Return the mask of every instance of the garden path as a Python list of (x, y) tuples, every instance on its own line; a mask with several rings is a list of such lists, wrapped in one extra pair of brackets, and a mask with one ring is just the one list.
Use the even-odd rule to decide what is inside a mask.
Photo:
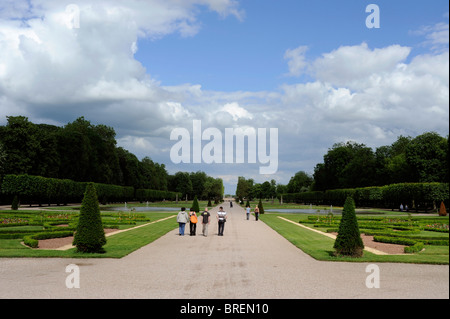
[[(261, 221), (255, 221), (253, 216), (246, 221), (244, 209), (235, 204), (233, 208), (224, 202), (229, 218), (226, 224), (224, 236), (217, 236), (217, 224), (215, 217), (218, 207), (210, 209), (213, 216), (208, 237), (201, 236), (201, 224), (197, 230), (197, 236), (178, 236), (177, 228), (150, 244), (120, 259), (0, 258), (0, 298), (182, 298), (258, 299), (271, 298), (419, 298), (449, 298), (449, 266), (384, 263), (377, 264), (380, 271), (380, 288), (367, 288), (366, 280), (371, 273), (366, 272), (367, 263), (324, 262), (315, 260), (297, 248)], [(66, 284), (66, 267), (70, 264), (78, 265), (80, 270), (80, 288), (67, 289)]]

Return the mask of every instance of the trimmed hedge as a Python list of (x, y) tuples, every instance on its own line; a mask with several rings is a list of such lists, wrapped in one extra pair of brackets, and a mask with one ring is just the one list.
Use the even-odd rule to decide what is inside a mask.
[(290, 202), (319, 205), (329, 205), (342, 206), (349, 195), (354, 199), (356, 206), (361, 207), (376, 207), (397, 209), (401, 203), (408, 204), (410, 208), (422, 209), (426, 210), (430, 206), (435, 206), (443, 201), (448, 203), (449, 197), (449, 183), (402, 183), (376, 187), (371, 187), (347, 189), (340, 189), (321, 191), (282, 194), (284, 203)]
[[(157, 190), (145, 189), (137, 189), (135, 199), (141, 202), (148, 201), (152, 202), (157, 201), (167, 200), (172, 201), (176, 200), (176, 197), (177, 193), (175, 192)], [(181, 198), (181, 193), (178, 193), (178, 198)]]
[(411, 246), (408, 246), (404, 248), (404, 252), (407, 253), (415, 253), (421, 251), (424, 247), (424, 243), (420, 242), (417, 242), (417, 243)]
[[(81, 202), (88, 182), (76, 182), (71, 180), (65, 179), (47, 178), (39, 176), (27, 175), (16, 175), (10, 174), (4, 176), (1, 186), (1, 193), (5, 195), (13, 196), (18, 196), (21, 203), (34, 204), (49, 204), (65, 205), (70, 202), (78, 203)], [(143, 189), (136, 190), (132, 187), (97, 183), (93, 183), (96, 189), (99, 202), (103, 204), (114, 202), (119, 202), (132, 201), (135, 199), (142, 201), (146, 200), (150, 201), (169, 200), (175, 200), (177, 193), (166, 191)]]
[(72, 236), (74, 232), (72, 231), (61, 231), (57, 232), (44, 232), (31, 235), (24, 236), (23, 238), (24, 244), (31, 247), (32, 248), (38, 248), (38, 242), (39, 240), (55, 238), (59, 238)]

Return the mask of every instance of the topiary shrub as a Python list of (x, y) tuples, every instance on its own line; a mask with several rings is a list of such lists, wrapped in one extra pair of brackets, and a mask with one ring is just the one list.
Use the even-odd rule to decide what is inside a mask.
[(80, 210), (78, 225), (74, 238), (73, 245), (76, 246), (78, 251), (83, 252), (103, 252), (102, 246), (106, 244), (106, 240), (101, 218), (98, 200), (95, 188), (93, 183), (88, 183), (86, 189)]
[(11, 206), (11, 210), (18, 210), (19, 206), (19, 202), (18, 197), (19, 196), (15, 195), (12, 202)]
[(199, 213), (200, 209), (198, 201), (197, 196), (195, 196), (193, 202), (192, 207), (193, 211), (196, 211), (194, 212)]
[(339, 227), (338, 234), (334, 245), (335, 251), (335, 255), (342, 256), (361, 257), (363, 254), (364, 245), (361, 238), (357, 220), (355, 210), (355, 204), (353, 198), (349, 196), (346, 200), (343, 209), (341, 221)]
[(439, 214), (439, 216), (447, 216), (447, 213), (445, 205), (443, 201), (442, 201), (440, 205)]
[(260, 214), (264, 214), (264, 210), (263, 205), (261, 199), (260, 199), (258, 204), (259, 212)]

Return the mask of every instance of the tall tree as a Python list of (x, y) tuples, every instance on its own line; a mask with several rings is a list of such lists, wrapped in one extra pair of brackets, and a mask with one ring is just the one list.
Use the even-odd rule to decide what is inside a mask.
[(446, 178), (448, 175), (448, 168), (447, 164), (448, 156), (448, 141), (434, 132), (429, 132), (418, 136), (412, 140), (406, 149), (406, 159), (412, 170), (413, 178), (419, 182), (446, 182)]
[(0, 130), (0, 138), (4, 146), (4, 150), (8, 155), (5, 161), (4, 166), (5, 173), (12, 174), (30, 174), (32, 170), (33, 166), (37, 159), (37, 155), (40, 147), (37, 135), (37, 129), (36, 125), (28, 121), (28, 118), (23, 116), (7, 116), (7, 125)]
[(239, 175), (235, 195), (236, 193), (236, 195), (240, 202), (241, 201), (245, 198), (248, 198), (249, 192), (249, 185), (247, 181), (244, 177), (240, 176)]
[(206, 173), (201, 171), (196, 171), (198, 172), (191, 172), (190, 174), (190, 178), (192, 186), (192, 194), (190, 195), (196, 195), (194, 196), (202, 197), (202, 195), (204, 191), (205, 183), (207, 179), (207, 175)]
[(288, 193), (297, 193), (301, 192), (308, 191), (313, 181), (313, 179), (310, 175), (303, 171), (299, 171), (292, 177), (291, 178), (287, 186), (287, 189)]

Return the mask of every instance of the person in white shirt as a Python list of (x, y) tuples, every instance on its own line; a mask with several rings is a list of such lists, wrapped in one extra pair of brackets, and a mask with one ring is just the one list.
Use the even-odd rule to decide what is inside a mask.
[(218, 236), (223, 236), (223, 234), (225, 223), (227, 218), (227, 214), (224, 210), (223, 212), (223, 207), (220, 207), (220, 208), (217, 214), (218, 224)]

